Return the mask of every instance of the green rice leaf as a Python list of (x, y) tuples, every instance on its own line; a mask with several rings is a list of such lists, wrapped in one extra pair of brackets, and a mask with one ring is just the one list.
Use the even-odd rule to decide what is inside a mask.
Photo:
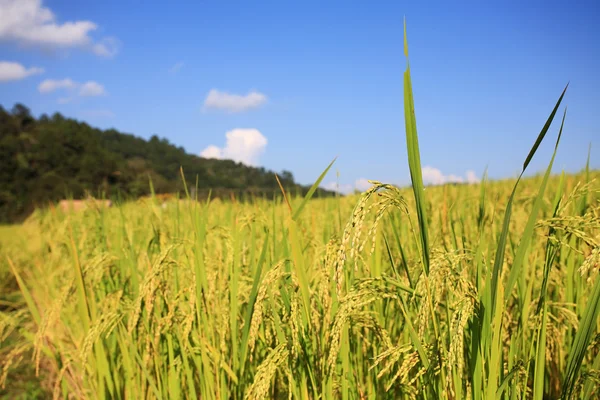
[(335, 162), (337, 158), (337, 156), (321, 174), (315, 183), (314, 183), (305, 196), (302, 202), (298, 207), (291, 218), (295, 221), (297, 221), (303, 209), (308, 202), (312, 197), (314, 193), (328, 172)]

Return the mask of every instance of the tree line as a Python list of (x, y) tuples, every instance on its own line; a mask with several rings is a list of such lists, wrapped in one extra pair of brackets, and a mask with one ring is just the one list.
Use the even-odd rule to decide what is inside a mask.
[[(181, 174), (182, 167), (188, 188), (198, 187), (198, 194), (224, 197), (233, 195), (242, 199), (260, 196), (271, 198), (279, 193), (279, 186), (272, 171), (261, 168), (252, 167), (230, 160), (206, 159), (188, 153), (183, 149), (156, 135), (147, 140), (112, 129), (102, 130), (92, 127), (86, 123), (65, 117), (58, 113), (35, 118), (27, 107), (17, 103), (9, 112), (0, 106), (0, 223), (16, 222), (23, 219), (35, 209), (65, 198), (82, 198), (89, 194), (98, 197), (117, 199), (131, 199), (150, 194), (151, 184), (156, 193), (178, 193), (184, 196), (184, 184)], [(304, 194), (309, 188), (296, 183), (291, 172), (283, 171), (277, 175), (285, 189), (293, 193)], [(317, 196), (333, 195), (330, 191), (319, 189)]]

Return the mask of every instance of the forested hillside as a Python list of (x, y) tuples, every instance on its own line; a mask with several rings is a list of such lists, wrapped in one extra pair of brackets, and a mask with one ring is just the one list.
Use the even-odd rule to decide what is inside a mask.
[[(80, 198), (89, 193), (95, 196), (105, 196), (111, 198), (130, 198), (150, 194), (150, 178), (157, 193), (168, 193), (183, 192), (183, 182), (179, 173), (182, 166), (188, 186), (195, 187), (198, 181), (199, 196), (206, 196), (211, 189), (213, 196), (230, 196), (233, 192), (238, 198), (250, 193), (271, 197), (279, 191), (274, 172), (249, 166), (229, 160), (206, 159), (186, 153), (182, 147), (177, 147), (166, 139), (153, 136), (149, 141), (113, 130), (99, 130), (79, 121), (65, 117), (58, 113), (51, 116), (32, 117), (29, 108), (17, 103), (9, 112), (0, 106), (0, 223), (17, 221), (25, 217), (35, 208), (66, 197)], [(295, 183), (292, 173), (285, 171), (277, 174), (286, 190), (305, 193), (309, 188)], [(318, 195), (328, 195), (332, 193), (320, 190)]]

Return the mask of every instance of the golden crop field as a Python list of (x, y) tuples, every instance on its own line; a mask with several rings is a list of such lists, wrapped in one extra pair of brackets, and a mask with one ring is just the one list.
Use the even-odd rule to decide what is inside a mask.
[[(412, 191), (391, 188), (345, 198), (312, 200), (294, 220), (285, 201), (252, 203), (171, 201), (162, 207), (156, 202), (128, 203), (116, 208), (67, 214), (60, 210), (37, 214), (24, 225), (3, 230), (1, 263), (4, 283), (11, 271), (19, 285), (2, 287), (2, 383), (9, 388), (19, 376), (10, 372), (21, 363), (41, 373), (47, 390), (59, 397), (98, 398), (489, 398), (490, 393), (504, 393), (507, 398), (524, 398), (541, 391), (555, 398), (565, 384), (574, 353), (579, 353), (581, 369), (572, 377), (576, 398), (589, 398), (597, 386), (600, 341), (594, 337), (598, 323), (600, 215), (598, 173), (549, 178), (545, 196), (537, 197), (543, 176), (523, 181), (515, 196), (499, 283), (495, 319), (489, 322), (489, 285), (507, 203), (515, 181), (491, 182), (475, 185), (433, 187), (426, 189), (430, 252), (428, 273), (424, 270)], [(588, 329), (587, 342), (579, 343), (581, 329)], [(291, 210), (298, 210), (301, 199), (290, 200)]]
[[(170, 200), (161, 205), (157, 198), (71, 213), (61, 210), (39, 211), (23, 224), (0, 229), (0, 382), (7, 394), (27, 391), (27, 379), (39, 380), (38, 397), (89, 399), (383, 399), (587, 399), (600, 397), (600, 268), (600, 172), (586, 170), (574, 175), (551, 175), (552, 160), (545, 174), (521, 179), (423, 188), (409, 71), (405, 75), (407, 140), (413, 187), (402, 189), (378, 183), (361, 195), (323, 199), (280, 197), (272, 201), (258, 199), (250, 202)], [(547, 125), (538, 138), (537, 145), (548, 131)], [(536, 151), (535, 144), (522, 170)]]

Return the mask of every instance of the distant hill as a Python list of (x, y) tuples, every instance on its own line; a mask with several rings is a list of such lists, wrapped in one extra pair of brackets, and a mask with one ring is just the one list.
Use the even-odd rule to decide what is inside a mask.
[[(156, 193), (183, 193), (184, 187), (180, 172), (182, 166), (189, 189), (195, 188), (197, 181), (199, 197), (205, 197), (211, 191), (213, 197), (234, 195), (239, 199), (251, 195), (272, 197), (281, 193), (273, 172), (262, 168), (251, 167), (229, 160), (206, 159), (186, 153), (182, 147), (177, 147), (166, 139), (153, 136), (148, 141), (130, 134), (124, 134), (113, 129), (105, 130), (96, 129), (83, 122), (63, 117), (59, 112), (51, 116), (42, 115), (39, 119), (32, 117), (29, 108), (17, 103), (10, 112), (0, 106), (0, 222), (14, 222), (26, 217), (34, 208), (66, 197), (81, 198), (88, 193), (97, 196), (105, 195), (110, 198), (130, 198), (150, 194), (150, 180)], [(296, 183), (291, 172), (283, 170), (278, 176), (284, 187), (292, 193), (305, 193), (309, 188)], [(332, 195), (334, 192), (318, 189), (317, 196)]]

